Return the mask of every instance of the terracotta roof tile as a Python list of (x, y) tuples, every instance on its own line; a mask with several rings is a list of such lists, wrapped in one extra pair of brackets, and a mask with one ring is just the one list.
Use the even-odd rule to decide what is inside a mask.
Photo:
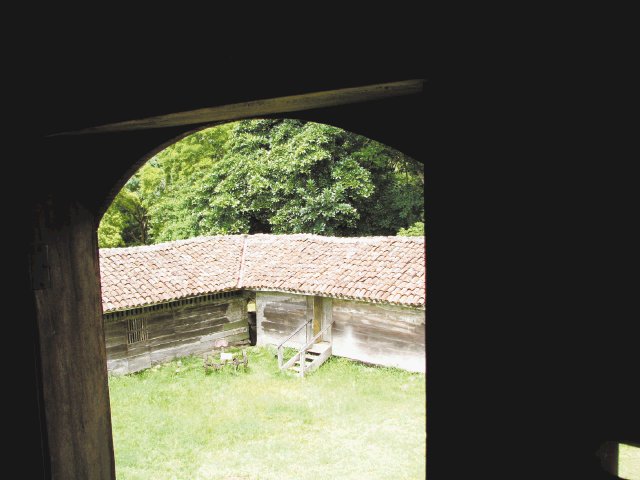
[(327, 237), (307, 234), (285, 235), (259, 235), (201, 237), (149, 246), (99, 250), (104, 312), (147, 305), (191, 296), (243, 288), (302, 292), (314, 294), (382, 301), (425, 307), (425, 260), (424, 237), (359, 237), (355, 238)]

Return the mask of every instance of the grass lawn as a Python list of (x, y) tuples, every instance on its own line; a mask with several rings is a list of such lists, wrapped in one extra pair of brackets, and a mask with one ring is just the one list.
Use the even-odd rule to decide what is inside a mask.
[(423, 479), (426, 471), (426, 394), (425, 375), (389, 368), (372, 367), (336, 357), (329, 359), (321, 368), (302, 379), (278, 371), (274, 351), (267, 348), (248, 347), (249, 367), (245, 373), (226, 366), (227, 371), (205, 374), (200, 356), (188, 357), (135, 374), (109, 378), (117, 479), (122, 480), (272, 479), (277, 480), (331, 479), (356, 480)]

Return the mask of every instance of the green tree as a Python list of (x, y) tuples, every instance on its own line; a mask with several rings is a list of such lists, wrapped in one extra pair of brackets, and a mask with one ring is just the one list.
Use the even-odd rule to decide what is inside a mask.
[(121, 190), (105, 213), (98, 229), (99, 247), (113, 247), (137, 245), (143, 245), (149, 243), (148, 228), (148, 215), (139, 193), (139, 178), (135, 175)]
[(402, 226), (422, 218), (423, 188), (420, 178), (400, 166), (414, 161), (376, 142), (332, 126), (294, 120), (253, 120), (238, 123), (231, 133), (226, 154), (216, 165), (198, 195), (199, 224), (205, 233), (254, 233), (258, 232), (289, 233), (303, 232), (330, 235), (393, 235)]
[(141, 195), (144, 204), (148, 210), (150, 219), (150, 235), (154, 242), (160, 242), (202, 235), (203, 231), (198, 222), (199, 215), (196, 207), (201, 201), (198, 197), (202, 183), (215, 168), (215, 164), (223, 157), (229, 133), (234, 124), (228, 124), (200, 131), (186, 137), (158, 154), (140, 170)]
[(120, 218), (113, 212), (105, 216), (102, 238), (111, 245), (118, 243), (118, 232), (125, 245), (159, 242), (202, 235), (242, 233), (312, 233), (328, 235), (394, 235), (399, 229), (424, 220), (422, 166), (408, 157), (377, 142), (332, 126), (295, 120), (247, 120), (203, 130), (187, 137), (159, 153), (129, 181), (110, 209), (118, 210)]
[(111, 206), (103, 216), (98, 229), (98, 240), (100, 248), (124, 247), (125, 243), (122, 234), (124, 227), (125, 219), (121, 212)]
[(425, 227), (423, 222), (416, 222), (416, 223), (407, 228), (401, 228), (396, 235), (401, 236), (425, 236)]

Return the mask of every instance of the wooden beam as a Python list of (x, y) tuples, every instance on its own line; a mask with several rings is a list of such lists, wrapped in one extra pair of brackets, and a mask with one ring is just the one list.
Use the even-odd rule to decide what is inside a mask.
[(424, 80), (420, 79), (402, 81), (318, 92), (238, 103), (206, 108), (108, 124), (79, 130), (52, 134), (48, 137), (75, 135), (118, 132), (220, 122), (224, 122), (265, 115), (301, 111), (370, 101), (418, 93), (422, 92)]
[(322, 310), (323, 304), (322, 297), (314, 296), (313, 299), (314, 302), (313, 307), (313, 335), (319, 333), (322, 328), (321, 326), (322, 318)]
[[(44, 406), (52, 479), (80, 479), (115, 480), (115, 473), (106, 356), (106, 349), (102, 317), (97, 240), (94, 216), (79, 204), (58, 202), (39, 206), (35, 219), (35, 233), (39, 243), (47, 247), (45, 262), (48, 274), (39, 276), (48, 281), (33, 285), (39, 334)], [(38, 263), (31, 268), (39, 268)]]
[[(324, 329), (327, 325), (331, 324), (333, 319), (332, 316), (333, 302), (332, 298), (328, 297), (322, 297), (322, 307), (321, 328)], [(320, 340), (330, 342), (332, 341), (332, 330), (334, 329), (329, 329), (321, 338)]]

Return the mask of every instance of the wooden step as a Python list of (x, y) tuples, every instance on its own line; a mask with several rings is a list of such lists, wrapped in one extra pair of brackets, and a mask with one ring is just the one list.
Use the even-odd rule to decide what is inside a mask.
[[(331, 342), (318, 342), (308, 349), (305, 355), (305, 374), (313, 371), (320, 367), (331, 355)], [(301, 371), (301, 363), (299, 358), (287, 370), (291, 372), (299, 375)]]
[(329, 348), (331, 347), (331, 343), (329, 342), (318, 342), (313, 345), (307, 352), (308, 353), (319, 355), (323, 353)]
[[(308, 355), (305, 359), (305, 362), (307, 365), (313, 362), (314, 360), (314, 358), (309, 358)], [(300, 360), (296, 360), (294, 363), (294, 365), (298, 365), (300, 364)]]

